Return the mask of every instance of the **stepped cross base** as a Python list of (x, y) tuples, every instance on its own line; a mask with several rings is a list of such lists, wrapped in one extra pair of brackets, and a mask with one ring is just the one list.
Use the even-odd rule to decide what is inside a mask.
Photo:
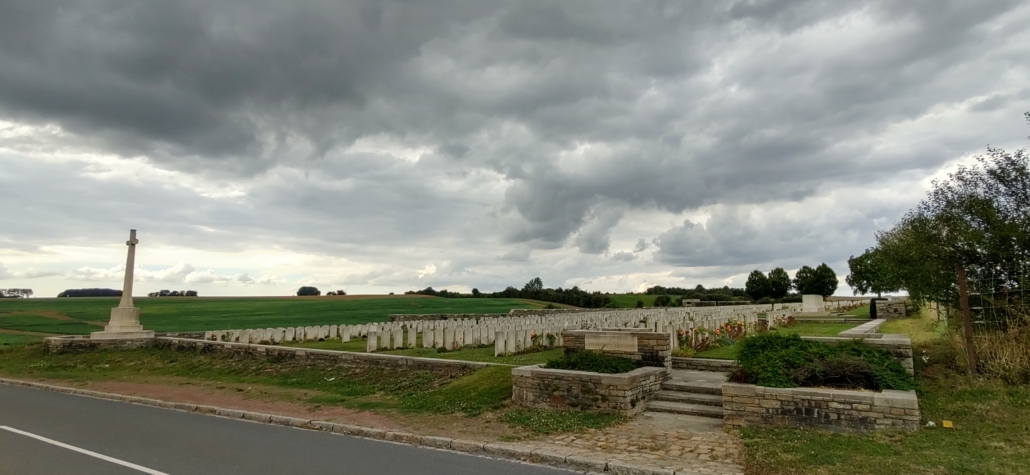
[(111, 309), (111, 319), (109, 323), (103, 331), (95, 332), (91, 333), (90, 339), (131, 339), (152, 338), (156, 335), (154, 331), (144, 330), (142, 326), (139, 322), (139, 309), (132, 307), (117, 307)]

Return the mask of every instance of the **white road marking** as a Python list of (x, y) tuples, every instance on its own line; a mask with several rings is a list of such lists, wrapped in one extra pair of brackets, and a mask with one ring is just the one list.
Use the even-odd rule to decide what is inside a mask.
[(57, 441), (41, 436), (20, 430), (5, 426), (0, 426), (0, 429), (8, 431), (17, 434), (29, 437), (60, 447), (74, 451), (129, 468), (152, 475), (169, 475), (165, 473), (118, 459), (94, 452)]

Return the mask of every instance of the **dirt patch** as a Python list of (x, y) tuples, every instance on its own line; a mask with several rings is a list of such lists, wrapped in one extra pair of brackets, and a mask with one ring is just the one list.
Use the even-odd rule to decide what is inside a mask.
[(68, 316), (55, 311), (10, 311), (8, 312), (4, 312), (0, 317), (1, 318), (8, 316), (19, 316), (23, 315), (36, 316), (63, 321), (76, 321), (76, 320)]
[(15, 330), (4, 329), (0, 329), (0, 333), (5, 334), (25, 335), (46, 337), (51, 336), (55, 336), (55, 334), (47, 333), (35, 332)]

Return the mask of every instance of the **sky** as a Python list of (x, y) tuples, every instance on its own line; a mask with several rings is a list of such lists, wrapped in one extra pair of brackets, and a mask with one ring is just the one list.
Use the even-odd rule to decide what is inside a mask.
[(357, 294), (397, 292), (424, 288), (495, 291), (541, 277), (545, 285), (611, 292), (641, 291), (650, 286), (743, 286), (749, 271), (828, 263), (840, 277), (839, 295), (852, 295), (844, 281), (849, 256), (859, 254), (923, 197), (933, 182), (992, 147), (1025, 148), (1028, 130), (1022, 114), (1030, 109), (1030, 5), (1024, 1), (530, 1), (203, 1), (0, 0), (0, 204), (0, 288), (32, 288), (42, 298), (69, 288), (120, 287), (129, 228), (139, 230), (135, 295), (165, 289), (195, 289), (202, 295), (290, 295), (302, 284)]

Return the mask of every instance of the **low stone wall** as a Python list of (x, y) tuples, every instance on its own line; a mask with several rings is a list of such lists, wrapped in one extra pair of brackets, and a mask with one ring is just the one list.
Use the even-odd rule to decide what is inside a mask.
[(91, 339), (87, 336), (61, 336), (59, 337), (48, 337), (44, 338), (44, 345), (47, 351), (56, 353), (73, 352), (80, 352), (110, 349), (129, 349), (153, 346), (154, 338), (132, 339)]
[(702, 371), (725, 372), (733, 371), (737, 366), (736, 360), (728, 360), (686, 357), (672, 357), (672, 368), (677, 369), (681, 369)]
[(417, 370), (428, 370), (436, 372), (469, 372), (495, 365), (488, 363), (413, 357), (386, 354), (349, 352), (269, 345), (233, 343), (169, 337), (159, 337), (154, 340), (153, 346), (161, 348), (169, 348), (179, 350), (214, 351), (267, 357), (300, 359), (319, 362), (356, 366), (370, 366), (399, 367)]
[(644, 411), (648, 401), (670, 377), (667, 369), (655, 367), (642, 367), (626, 373), (608, 374), (544, 368), (539, 365), (516, 368), (512, 370), (513, 390), (512, 401), (519, 406), (561, 409), (571, 408), (629, 415), (634, 415)]
[(219, 352), (266, 357), (298, 359), (336, 365), (396, 367), (450, 374), (461, 374), (496, 365), (492, 363), (413, 357), (384, 354), (347, 352), (272, 345), (249, 344), (211, 341), (199, 339), (162, 336), (150, 339), (116, 340), (93, 340), (83, 337), (51, 337), (45, 339), (48, 350), (57, 352), (98, 350), (107, 349), (126, 349), (146, 347), (165, 348), (186, 351)]
[(601, 352), (607, 354), (626, 357), (637, 361), (644, 366), (659, 366), (668, 368), (672, 367), (671, 357), (673, 346), (671, 333), (662, 333), (650, 331), (613, 331), (571, 330), (562, 333), (562, 345), (566, 353), (588, 350)]
[(892, 299), (880, 300), (875, 300), (876, 314), (876, 318), (881, 319), (892, 319), (905, 318), (907, 314), (906, 305), (906, 299), (890, 298)]
[(865, 432), (889, 429), (913, 431), (920, 426), (920, 415), (917, 397), (915, 391), (891, 391), (874, 392), (815, 388), (771, 388), (745, 384), (727, 383), (722, 386), (724, 423), (733, 426), (799, 426), (845, 432)]

